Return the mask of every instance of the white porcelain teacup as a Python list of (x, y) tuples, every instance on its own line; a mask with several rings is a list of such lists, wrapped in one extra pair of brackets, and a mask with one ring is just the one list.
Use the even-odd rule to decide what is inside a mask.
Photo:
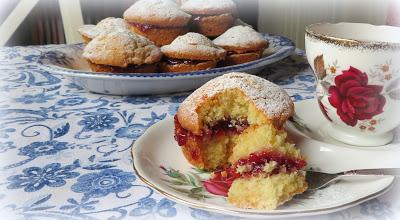
[(388, 26), (377, 26), (359, 23), (340, 23), (334, 24), (324, 23), (310, 25), (306, 27), (305, 41), (307, 58), (316, 76), (317, 96), (321, 110), (330, 123), (327, 123), (327, 132), (331, 137), (348, 144), (360, 146), (380, 146), (391, 142), (393, 138), (393, 129), (400, 125), (400, 28)]

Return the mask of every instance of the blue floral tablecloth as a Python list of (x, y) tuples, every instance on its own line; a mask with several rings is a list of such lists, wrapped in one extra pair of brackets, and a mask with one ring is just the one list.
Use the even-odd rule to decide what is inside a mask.
[[(133, 171), (130, 146), (148, 127), (169, 115), (173, 115), (187, 94), (179, 94), (152, 96), (135, 96), (127, 97), (90, 94), (66, 78), (44, 70), (36, 62), (39, 55), (45, 51), (56, 49), (58, 45), (35, 47), (8, 47), (0, 49), (0, 215), (0, 219), (164, 219), (172, 218), (181, 219), (239, 219), (235, 217), (212, 213), (183, 206), (165, 198), (141, 182)], [(296, 101), (304, 99), (314, 98), (314, 78), (302, 52), (298, 50), (295, 54), (278, 63), (268, 66), (261, 75), (285, 88)], [(397, 181), (389, 193), (350, 209), (333, 214), (302, 219), (400, 219), (400, 204), (397, 200), (399, 193)]]

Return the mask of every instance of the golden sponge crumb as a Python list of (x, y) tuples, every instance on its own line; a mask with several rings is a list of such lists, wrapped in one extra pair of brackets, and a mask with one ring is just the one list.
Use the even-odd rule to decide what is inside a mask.
[(210, 140), (210, 141), (204, 149), (204, 164), (206, 164), (206, 169), (209, 170), (213, 170), (221, 166), (222, 165), (227, 163), (227, 157), (229, 149), (228, 148), (229, 139), (227, 136), (223, 136), (218, 138)]
[(272, 124), (265, 124), (261, 125), (256, 125), (248, 127), (243, 133), (237, 136), (232, 138), (233, 146), (233, 150), (230, 156), (228, 162), (233, 163), (241, 158), (246, 157), (251, 153), (256, 152), (267, 149), (273, 151), (277, 151), (292, 157), (297, 158), (301, 157), (299, 149), (295, 148), (294, 144), (287, 142), (287, 133), (283, 130), (279, 130), (275, 128)]
[(228, 201), (234, 205), (240, 208), (266, 209), (269, 210), (276, 209), (278, 206), (291, 199), (294, 195), (302, 193), (307, 189), (307, 184), (304, 176), (300, 171), (288, 174), (283, 173), (270, 176), (271, 177), (258, 176), (247, 178), (236, 179), (230, 188), (228, 194)]
[(264, 114), (259, 110), (256, 107), (243, 93), (240, 89), (230, 89), (224, 91), (217, 95), (213, 97), (204, 102), (198, 110), (198, 114), (203, 120), (203, 124), (208, 125), (212, 125), (216, 122), (220, 120), (227, 119), (247, 119), (248, 124), (261, 124), (267, 122), (268, 120)]
[(240, 159), (247, 157), (252, 153), (266, 150), (279, 152), (293, 158), (301, 158), (300, 149), (295, 148), (294, 144), (287, 141), (287, 133), (283, 130), (278, 130), (271, 124), (264, 124), (262, 125), (251, 125), (240, 134), (231, 134), (207, 140), (207, 143), (203, 143), (203, 157), (204, 165), (203, 169), (210, 170), (220, 167), (228, 163), (233, 164)]
[(246, 157), (252, 153), (265, 150), (277, 151), (292, 157), (297, 158), (301, 157), (299, 150), (295, 148), (294, 144), (287, 142), (287, 133), (282, 129), (277, 129), (265, 115), (257, 109), (255, 105), (250, 101), (246, 97), (239, 89), (229, 89), (207, 100), (198, 110), (205, 124), (211, 126), (221, 120), (231, 119), (236, 120), (245, 119), (249, 125), (241, 134), (237, 134), (231, 133), (226, 135), (223, 141), (219, 137), (208, 140), (202, 143), (204, 151), (202, 155), (204, 164), (203, 169), (210, 170), (223, 166), (229, 162), (231, 165), (241, 158)]

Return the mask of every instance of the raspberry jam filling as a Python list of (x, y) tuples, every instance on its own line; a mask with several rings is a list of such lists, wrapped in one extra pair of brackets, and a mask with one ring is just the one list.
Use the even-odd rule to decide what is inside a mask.
[(164, 60), (167, 64), (173, 65), (186, 64), (190, 65), (194, 65), (204, 62), (208, 62), (206, 61), (196, 60), (180, 59), (170, 58), (168, 58)]
[(194, 138), (197, 142), (204, 138), (208, 138), (216, 135), (233, 134), (239, 134), (243, 132), (249, 125), (246, 119), (240, 120), (235, 120), (229, 119), (217, 121), (216, 123), (210, 126), (204, 126), (202, 133), (199, 136), (183, 128), (179, 122), (179, 121), (175, 115), (174, 119), (175, 127), (175, 139), (178, 143), (181, 146), (185, 145), (188, 140)]
[(302, 159), (294, 158), (288, 156), (279, 152), (261, 151), (262, 152), (253, 153), (249, 155), (249, 157), (238, 160), (234, 166), (232, 166), (236, 168), (236, 172), (239, 172), (243, 177), (249, 176), (253, 176), (261, 173), (265, 173), (269, 175), (277, 174), (282, 173), (294, 172), (301, 169), (306, 165), (306, 161)]
[(246, 158), (243, 158), (239, 160), (233, 165), (226, 168), (214, 172), (212, 178), (209, 180), (216, 181), (226, 181), (231, 182), (237, 178), (242, 177), (246, 178), (247, 177), (256, 176), (263, 173), (269, 176), (274, 174), (295, 172), (301, 169), (306, 165), (306, 161), (302, 159), (292, 158), (283, 154), (279, 152), (261, 151), (262, 152), (252, 153)]
[(227, 51), (227, 55), (231, 55), (242, 54), (251, 53), (255, 53), (259, 54), (260, 52), (260, 50), (250, 50), (248, 51), (244, 51), (240, 52), (234, 51)]
[(145, 65), (147, 64), (141, 65), (137, 65), (131, 64), (126, 67), (121, 67), (108, 65), (96, 64), (98, 66), (102, 68), (108, 69), (110, 71), (114, 73), (125, 73), (134, 72), (141, 69), (145, 68), (149, 68), (152, 66), (150, 65)]
[(203, 182), (203, 184), (207, 190), (211, 193), (218, 195), (227, 196), (228, 191), (234, 180), (241, 177), (244, 178), (248, 178), (252, 176), (256, 176), (260, 174), (264, 174), (268, 176), (277, 174), (282, 173), (294, 172), (301, 169), (306, 165), (306, 161), (302, 159), (292, 158), (281, 153), (278, 152), (263, 151), (256, 153), (249, 154), (249, 157), (240, 159), (233, 165), (217, 171), (213, 172), (213, 173), (209, 180)]
[(143, 32), (145, 32), (149, 30), (156, 29), (156, 28), (159, 29), (165, 29), (170, 27), (162, 27), (154, 25), (148, 24), (139, 23), (135, 22), (129, 22), (129, 24), (137, 28)]

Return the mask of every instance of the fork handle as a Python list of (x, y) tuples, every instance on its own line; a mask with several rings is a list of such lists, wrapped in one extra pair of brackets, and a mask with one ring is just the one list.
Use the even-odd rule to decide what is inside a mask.
[(381, 169), (366, 169), (354, 170), (346, 171), (339, 174), (343, 175), (387, 175), (400, 176), (400, 168), (383, 168)]

